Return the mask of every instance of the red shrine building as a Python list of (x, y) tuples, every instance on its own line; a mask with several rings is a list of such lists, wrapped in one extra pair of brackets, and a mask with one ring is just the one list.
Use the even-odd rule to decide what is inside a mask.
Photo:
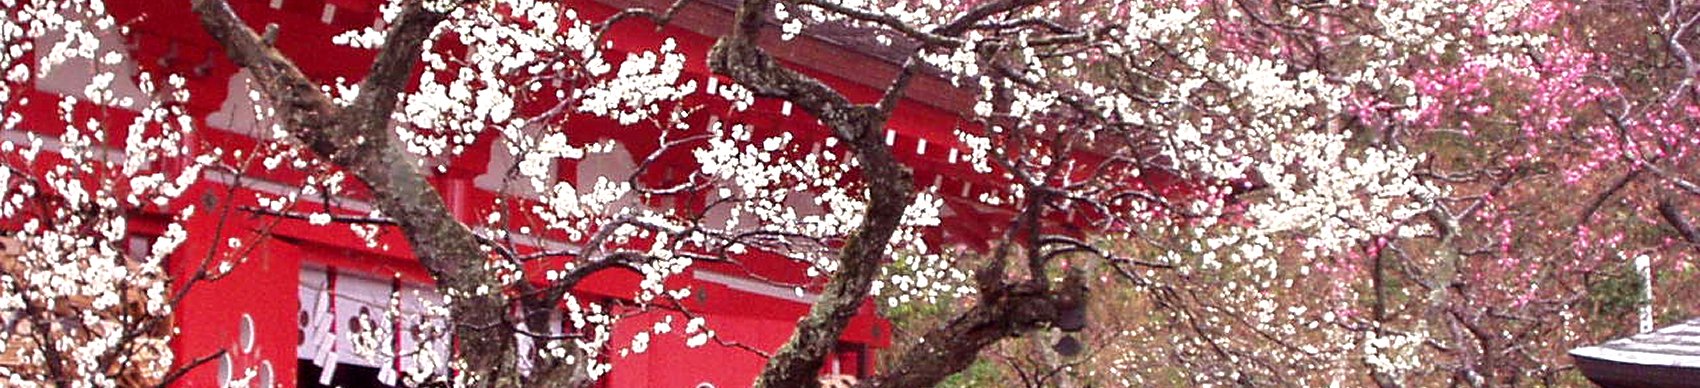
[[(192, 239), (167, 264), (175, 274), (190, 273), (200, 264), (187, 256), (224, 241), (206, 236), (269, 227), (272, 235), (227, 276), (217, 281), (198, 283), (175, 310), (173, 350), (179, 363), (224, 349), (226, 354), (183, 377), (174, 386), (224, 388), (254, 370), (253, 386), (390, 386), (396, 371), (416, 362), (407, 355), (372, 361), (352, 354), (349, 333), (354, 318), (363, 311), (380, 316), (395, 295), (401, 298), (403, 315), (393, 323), (401, 350), (414, 345), (405, 333), (426, 299), (435, 295), (428, 277), (398, 233), (383, 233), (376, 248), (343, 228), (310, 225), (305, 220), (201, 216), (186, 225)], [(184, 147), (236, 149), (253, 144), (253, 108), (242, 73), (206, 34), (186, 2), (108, 0), (111, 13), (130, 30), (104, 43), (125, 45), (130, 53), (111, 88), (117, 95), (140, 94), (132, 79), (137, 70), (187, 76), (196, 131)], [(975, 173), (957, 154), (967, 149), (952, 136), (973, 97), (940, 79), (928, 76), (917, 83), (893, 117), (886, 140), (915, 171), (916, 182), (944, 198), (943, 226), (927, 235), (938, 244), (959, 244), (981, 249), (996, 236), (984, 227), (1008, 219), (1009, 212), (976, 199), (1003, 186), (990, 175)], [(752, 255), (742, 268), (700, 263), (672, 281), (692, 290), (691, 310), (707, 318), (719, 336), (771, 352), (789, 338), (794, 322), (806, 312), (815, 295), (763, 281), (758, 278), (804, 283), (806, 269), (798, 262)], [(306, 74), (328, 84), (339, 78), (358, 80), (374, 53), (330, 44), (333, 35), (370, 25), (379, 19), (378, 0), (230, 0), (232, 7), (253, 27), (278, 24), (277, 47), (297, 62)], [(613, 367), (600, 383), (607, 387), (741, 387), (750, 385), (765, 361), (749, 351), (714, 345), (687, 348), (684, 335), (659, 335), (640, 353), (606, 354)], [(783, 42), (772, 36), (770, 51), (860, 101), (873, 101), (898, 68), (889, 58), (827, 37), (805, 35)], [(727, 5), (698, 0), (662, 29), (645, 22), (625, 22), (611, 30), (615, 50), (657, 46), (670, 37), (691, 60), (684, 76), (708, 85), (715, 82), (702, 60), (732, 12)], [(431, 179), (458, 217), (471, 223), (498, 195), (491, 179), (514, 162), (495, 142), (484, 138)], [(598, 177), (631, 172), (637, 158), (659, 147), (652, 136), (637, 136), (610, 120), (584, 118), (572, 134), (582, 142), (615, 139), (621, 150), (559, 165), (559, 178), (585, 185)], [(891, 328), (868, 302), (848, 327), (822, 375), (866, 376), (877, 371), (876, 353), (890, 344)], [(731, 118), (767, 131), (789, 131), (804, 139), (819, 139), (826, 133), (819, 123), (779, 101), (762, 100)], [(35, 81), (31, 99), (50, 102), (81, 93), (94, 70), (91, 64), (69, 63)], [(633, 272), (603, 271), (572, 291), (577, 300), (610, 303), (631, 298), (641, 277)], [(631, 5), (662, 9), (669, 4), (658, 0), (571, 0), (580, 17), (596, 21)], [(299, 180), (260, 172), (246, 178), (237, 192), (280, 195), (298, 190)], [(633, 335), (677, 314), (660, 312), (631, 316), (617, 323), (612, 346), (624, 346)], [(189, 195), (213, 206), (233, 182), (231, 174), (210, 173)], [(24, 131), (50, 131), (58, 115), (52, 102), (26, 105)], [(332, 201), (308, 198), (347, 214), (367, 214), (373, 206), (352, 193)], [(164, 221), (140, 219), (130, 229), (140, 242), (164, 232)], [(569, 242), (542, 236), (517, 236), (530, 250), (572, 246)], [(77, 111), (98, 109), (83, 101)]]

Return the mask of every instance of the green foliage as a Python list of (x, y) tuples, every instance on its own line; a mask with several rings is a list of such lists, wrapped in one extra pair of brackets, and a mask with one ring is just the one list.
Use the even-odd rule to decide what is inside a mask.
[(951, 376), (942, 381), (937, 387), (942, 388), (998, 387), (1002, 387), (1012, 385), (1002, 383), (1003, 377), (997, 365), (989, 361), (984, 357), (982, 357), (962, 372)]
[[(1616, 316), (1633, 316), (1637, 307), (1647, 301), (1642, 296), (1642, 283), (1640, 277), (1635, 273), (1632, 263), (1625, 262), (1604, 266), (1588, 279), (1588, 299), (1595, 316), (1607, 317)], [(1611, 329), (1601, 325), (1612, 325), (1617, 320), (1594, 320), (1594, 331)]]

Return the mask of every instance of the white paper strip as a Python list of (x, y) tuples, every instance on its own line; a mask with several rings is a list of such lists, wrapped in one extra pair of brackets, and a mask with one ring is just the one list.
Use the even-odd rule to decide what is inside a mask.
[(338, 355), (333, 351), (322, 368), (319, 378), (319, 385), (330, 386), (336, 369), (338, 365)]

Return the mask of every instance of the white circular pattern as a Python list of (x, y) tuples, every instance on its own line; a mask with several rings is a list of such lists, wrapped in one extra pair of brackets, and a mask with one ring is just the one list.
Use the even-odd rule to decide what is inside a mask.
[(239, 347), (244, 354), (251, 353), (256, 340), (255, 323), (251, 315), (244, 313), (241, 318), (239, 329)]
[(232, 358), (229, 353), (225, 353), (220, 357), (219, 361), (216, 380), (219, 387), (228, 388), (232, 377), (234, 367)]
[(260, 366), (258, 369), (257, 382), (256, 386), (264, 388), (272, 388), (275, 382), (273, 369), (271, 363), (268, 361), (262, 361)]

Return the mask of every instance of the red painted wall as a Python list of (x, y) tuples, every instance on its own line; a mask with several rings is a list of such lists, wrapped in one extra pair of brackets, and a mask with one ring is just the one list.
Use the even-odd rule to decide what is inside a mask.
[[(231, 354), (231, 366), (240, 370), (269, 361), (277, 385), (294, 386), (297, 333), (297, 278), (303, 264), (316, 263), (384, 278), (398, 273), (411, 282), (429, 282), (398, 233), (392, 230), (381, 240), (388, 249), (367, 247), (344, 228), (310, 226), (301, 221), (283, 221), (274, 228), (278, 238), (255, 250), (232, 274), (216, 282), (197, 284), (178, 310), (177, 324), (182, 333), (174, 343), (181, 363), (223, 349), (238, 349)], [(110, 5), (120, 20), (135, 20), (131, 40), (140, 63), (145, 69), (188, 74), (195, 96), (190, 103), (198, 116), (217, 110), (225, 98), (229, 77), (237, 71), (198, 27), (187, 7), (161, 7), (147, 1), (117, 1)], [(631, 317), (617, 328), (616, 343), (622, 345), (640, 330), (652, 330), (654, 321), (674, 316), (673, 334), (654, 336), (647, 352), (615, 358), (610, 383), (614, 387), (694, 387), (702, 381), (721, 388), (747, 386), (760, 369), (763, 360), (747, 351), (712, 344), (693, 349), (685, 348), (684, 320), (676, 313)], [(274, 22), (284, 26), (278, 48), (300, 61), (309, 75), (322, 80), (359, 76), (372, 54), (368, 51), (328, 46), (329, 36), (372, 20), (372, 1), (328, 0), (340, 7), (332, 26), (315, 19), (326, 0), (285, 0), (283, 10), (271, 10), (265, 1), (234, 1), (233, 5), (252, 27)], [(974, 174), (964, 165), (943, 162), (947, 149), (957, 145), (952, 134), (962, 122), (956, 113), (917, 103), (900, 105), (893, 119), (900, 159), (916, 168), (918, 183), (929, 184), (936, 174), (950, 178), (938, 190), (953, 194), (971, 184), (970, 198), (998, 185), (995, 174)], [(709, 318), (709, 327), (726, 339), (769, 350), (777, 348), (791, 333), (795, 319), (808, 311), (805, 304), (691, 279), (675, 279), (692, 285), (706, 296), (689, 307)], [(691, 59), (686, 76), (700, 80), (708, 76), (701, 59), (714, 40), (672, 26), (658, 30), (642, 22), (624, 23), (610, 32), (622, 51), (654, 47), (670, 36)], [(487, 149), (475, 148), (460, 158), (450, 173), (434, 182), (454, 201), (451, 205), (463, 219), (472, 219), (490, 203), (492, 193), (471, 187), (466, 180), (481, 173), (489, 157)], [(768, 132), (782, 130), (800, 132), (799, 138), (819, 137), (819, 125), (798, 110), (789, 116), (779, 114), (781, 102), (761, 99), (751, 111), (727, 114)], [(169, 263), (179, 277), (189, 275), (210, 248), (226, 243), (217, 236), (219, 217), (204, 209), (189, 227), (193, 238)], [(880, 349), (889, 345), (890, 324), (878, 318), (870, 301), (847, 328), (843, 340)], [(955, 242), (978, 245), (991, 238), (975, 227), (1006, 217), (994, 209), (981, 213), (965, 204), (958, 216), (978, 222), (949, 222)], [(631, 273), (611, 272), (595, 276), (577, 290), (585, 295), (626, 298), (637, 278)], [(750, 261), (749, 265), (767, 278), (801, 281), (802, 267), (775, 257)], [(191, 147), (221, 146), (229, 150), (249, 146), (251, 139), (208, 128)], [(879, 91), (848, 80), (810, 72), (858, 101), (872, 101)], [(190, 374), (179, 387), (217, 387), (218, 360)], [(585, 142), (632, 133), (603, 120), (587, 119), (577, 123), (602, 122), (600, 126), (582, 127)], [(244, 313), (253, 318), (257, 341), (252, 351), (239, 351), (238, 333)], [(591, 2), (579, 2), (581, 15), (594, 19), (612, 14), (614, 9)], [(222, 231), (247, 231), (260, 225), (242, 216), (225, 218)], [(836, 356), (844, 372), (858, 370), (854, 345)], [(633, 154), (647, 154), (655, 139), (645, 137), (629, 141)], [(34, 104), (30, 116), (54, 117), (50, 103)], [(692, 103), (715, 104), (722, 112), (724, 104), (699, 95)], [(919, 138), (929, 142), (927, 154), (916, 154)], [(285, 173), (265, 177), (289, 182)], [(682, 157), (683, 169), (695, 163)], [(52, 124), (36, 125), (51, 133)]]
[[(301, 254), (295, 246), (274, 240), (254, 251), (229, 274), (216, 281), (202, 281), (194, 283), (176, 311), (175, 321), (179, 332), (173, 342), (179, 365), (227, 349), (230, 368), (238, 378), (247, 370), (269, 364), (276, 386), (294, 387), (296, 345), (299, 335), (295, 324), (297, 299), (296, 284)], [(177, 289), (181, 290), (188, 275), (198, 268), (209, 249), (224, 242), (205, 237), (190, 239), (167, 264), (178, 279)], [(197, 387), (220, 388), (217, 380), (223, 359), (216, 359), (186, 375), (176, 387)], [(191, 236), (213, 236), (221, 217), (212, 212), (203, 212), (185, 226)], [(243, 349), (240, 336), (244, 314), (252, 318), (254, 339), (251, 349)], [(229, 230), (246, 230), (245, 216), (224, 219)], [(214, 260), (212, 265), (215, 269), (220, 261)]]

